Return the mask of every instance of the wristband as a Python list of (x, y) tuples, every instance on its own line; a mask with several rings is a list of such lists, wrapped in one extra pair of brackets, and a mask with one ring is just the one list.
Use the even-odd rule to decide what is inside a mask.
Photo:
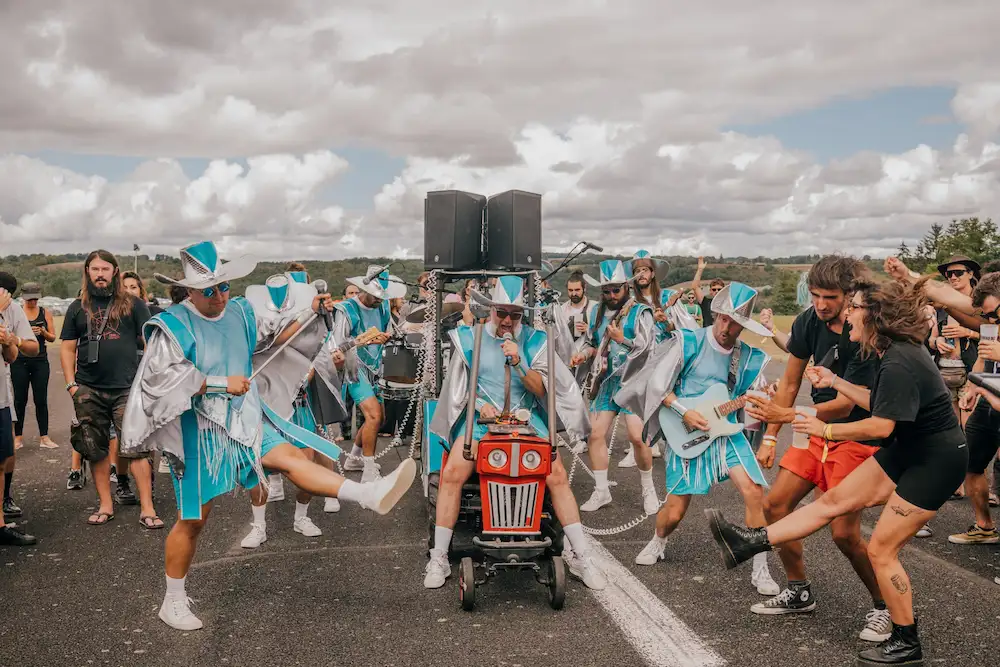
[(72, 389), (74, 387), (79, 387), (78, 383), (74, 381), (74, 382), (67, 383), (64, 388), (68, 391)]
[(305, 309), (296, 317), (295, 321), (300, 325), (304, 325), (315, 313), (310, 309)]
[(670, 408), (683, 418), (688, 411), (677, 399), (670, 405)]
[(527, 368), (525, 364), (523, 358), (516, 367), (515, 367), (521, 377), (525, 377), (530, 368)]
[(833, 424), (827, 424), (823, 432), (823, 436), (826, 441), (833, 441), (834, 439), (832, 434), (832, 430)]
[(228, 378), (224, 376), (208, 376), (206, 379), (206, 393), (224, 393), (228, 392)]
[(770, 447), (776, 447), (777, 441), (777, 436), (765, 435), (762, 441), (762, 445)]

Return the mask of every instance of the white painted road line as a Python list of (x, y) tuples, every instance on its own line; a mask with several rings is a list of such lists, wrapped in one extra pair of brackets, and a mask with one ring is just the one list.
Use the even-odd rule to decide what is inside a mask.
[(587, 535), (593, 557), (606, 574), (609, 583), (604, 591), (590, 591), (612, 619), (629, 642), (651, 667), (721, 667), (727, 663), (703, 642), (700, 637), (677, 616), (592, 536)]

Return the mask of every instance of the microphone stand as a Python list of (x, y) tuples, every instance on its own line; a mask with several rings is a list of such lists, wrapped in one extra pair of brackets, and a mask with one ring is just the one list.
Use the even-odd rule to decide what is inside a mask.
[[(556, 267), (548, 274), (541, 279), (543, 281), (549, 281), (550, 278), (570, 264), (574, 260), (581, 255), (590, 249), (582, 242), (578, 242), (573, 248), (568, 256)], [(581, 245), (585, 246), (579, 250), (574, 250)]]

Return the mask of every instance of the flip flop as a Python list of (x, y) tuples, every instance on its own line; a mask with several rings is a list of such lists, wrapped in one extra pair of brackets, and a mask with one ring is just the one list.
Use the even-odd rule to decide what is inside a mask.
[(150, 515), (143, 515), (139, 517), (139, 522), (141, 527), (147, 530), (153, 530), (162, 529), (165, 527), (163, 521), (156, 515), (148, 516)]
[[(113, 520), (115, 514), (106, 512), (99, 512), (91, 515), (87, 522), (89, 525), (96, 526), (104, 525)], [(92, 520), (93, 517), (97, 517), (97, 520)]]

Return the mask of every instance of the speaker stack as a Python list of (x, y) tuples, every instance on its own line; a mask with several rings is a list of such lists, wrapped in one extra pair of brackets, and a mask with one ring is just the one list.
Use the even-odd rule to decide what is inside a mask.
[(519, 190), (510, 190), (490, 197), (454, 190), (428, 192), (425, 201), (424, 228), (425, 270), (472, 271), (477, 270), (510, 271), (541, 270), (541, 195)]

